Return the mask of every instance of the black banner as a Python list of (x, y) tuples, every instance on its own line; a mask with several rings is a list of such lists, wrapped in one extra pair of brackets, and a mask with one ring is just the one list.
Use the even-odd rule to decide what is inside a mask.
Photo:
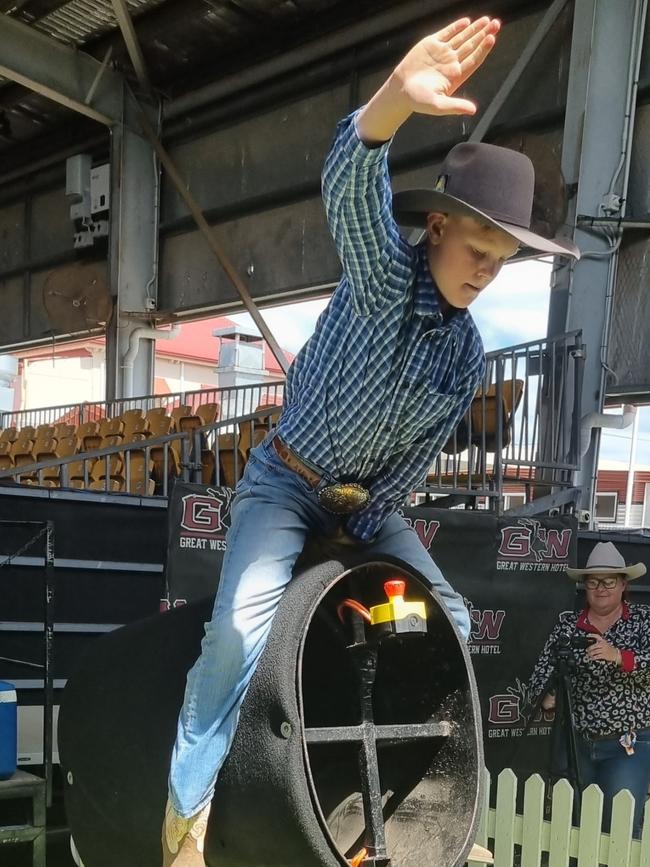
[(546, 773), (550, 758), (550, 733), (554, 714), (538, 712), (524, 738), (524, 723), (520, 711), (527, 699), (526, 685), (540, 652), (561, 611), (574, 610), (575, 586), (564, 573), (565, 566), (576, 564), (577, 522), (572, 517), (546, 518), (500, 518), (485, 512), (438, 509), (422, 506), (405, 510), (404, 515), (453, 587), (465, 597), (472, 625), (469, 645), (478, 684), (483, 722), (486, 764), (494, 776), (505, 767), (512, 767), (522, 780), (533, 772)]
[[(560, 612), (574, 609), (575, 585), (564, 574), (565, 566), (576, 564), (577, 524), (573, 518), (499, 518), (486, 512), (439, 509), (421, 506), (404, 510), (404, 515), (453, 587), (464, 595), (472, 624), (469, 646), (478, 683), (483, 720), (486, 763), (495, 776), (503, 767), (511, 767), (524, 779), (532, 772), (544, 772), (548, 769), (552, 714), (539, 713), (525, 736), (520, 710), (526, 700), (525, 686), (540, 652)], [(229, 523), (229, 511), (233, 491), (178, 482), (170, 499), (167, 571), (168, 605), (176, 606), (214, 594), (225, 549), (225, 536)]]
[(205, 598), (215, 593), (226, 546), (225, 536), (230, 524), (230, 505), (235, 493), (230, 488), (206, 486), (176, 481), (171, 492), (168, 513), (169, 524), (166, 575), (167, 599), (163, 600), (162, 607), (174, 607)]

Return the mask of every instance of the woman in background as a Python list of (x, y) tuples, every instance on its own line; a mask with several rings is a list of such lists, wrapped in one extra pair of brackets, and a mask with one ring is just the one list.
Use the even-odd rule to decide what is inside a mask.
[[(634, 833), (639, 835), (643, 820), (643, 810), (650, 783), (650, 606), (628, 603), (624, 597), (628, 582), (643, 576), (647, 570), (643, 562), (628, 566), (612, 542), (600, 542), (591, 551), (585, 569), (566, 569), (568, 577), (584, 584), (587, 605), (581, 612), (561, 615), (546, 643), (529, 683), (529, 701), (534, 707), (544, 692), (541, 704), (546, 710), (555, 707), (555, 695), (547, 689), (553, 673), (558, 646), (569, 650), (575, 663), (570, 678), (573, 700), (573, 725), (576, 731), (577, 762), (582, 788), (595, 782), (604, 793), (603, 827), (609, 830), (612, 799), (621, 789), (628, 789), (635, 798)], [(591, 639), (585, 651), (583, 642), (587, 636)]]

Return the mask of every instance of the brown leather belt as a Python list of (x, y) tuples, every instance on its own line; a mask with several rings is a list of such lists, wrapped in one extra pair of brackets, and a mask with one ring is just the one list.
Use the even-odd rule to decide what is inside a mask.
[(276, 435), (272, 441), (275, 450), (280, 458), (287, 467), (304, 479), (314, 488), (320, 483), (322, 477), (317, 473), (302, 462), (292, 450)]
[[(369, 491), (360, 484), (353, 482), (335, 482), (320, 490), (318, 494), (318, 501), (325, 510), (336, 515), (349, 515), (366, 506), (370, 498)], [(307, 481), (310, 486), (315, 489), (322, 480), (322, 476), (308, 466), (276, 435), (272, 441), (275, 450), (282, 461), (288, 468)]]

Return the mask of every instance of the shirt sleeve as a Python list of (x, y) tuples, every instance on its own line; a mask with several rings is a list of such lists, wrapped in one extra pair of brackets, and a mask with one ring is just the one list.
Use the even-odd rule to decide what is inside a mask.
[(387, 160), (390, 141), (376, 148), (369, 148), (357, 136), (354, 113), (339, 123), (333, 144), (325, 161), (322, 177), (322, 193), (329, 227), (351, 291), (355, 312), (360, 315), (370, 315), (385, 305), (401, 301), (412, 280), (416, 252), (401, 236), (392, 213), (392, 195)]
[(347, 521), (346, 528), (349, 533), (365, 541), (373, 539), (387, 518), (402, 505), (407, 497), (425, 478), (433, 462), (469, 407), (485, 369), (485, 360), (481, 349), (480, 354), (465, 372), (461, 389), (454, 397), (453, 408), (434, 426), (430, 428), (402, 452), (395, 455), (385, 468), (370, 484), (370, 503), (361, 511), (351, 516)]
[(650, 677), (650, 608), (639, 609), (639, 624), (635, 635), (634, 647), (628, 648), (620, 648), (622, 660), (621, 668), (623, 672), (632, 676), (646, 678)]

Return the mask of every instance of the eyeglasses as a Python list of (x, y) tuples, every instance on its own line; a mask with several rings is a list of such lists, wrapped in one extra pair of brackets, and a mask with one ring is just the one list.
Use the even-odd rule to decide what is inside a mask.
[(603, 578), (588, 577), (584, 579), (584, 586), (589, 589), (596, 589), (601, 586), (606, 589), (612, 589), (618, 585), (618, 576), (612, 576)]

